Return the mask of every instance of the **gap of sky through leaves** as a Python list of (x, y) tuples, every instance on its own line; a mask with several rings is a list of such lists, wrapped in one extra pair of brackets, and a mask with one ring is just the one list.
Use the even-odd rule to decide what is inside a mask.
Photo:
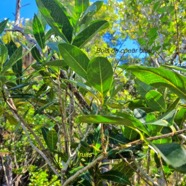
[[(116, 54), (116, 58), (119, 59), (123, 56), (126, 57), (139, 58), (143, 61), (144, 61), (148, 54), (141, 52), (140, 47), (140, 46), (137, 41), (133, 40), (132, 41), (129, 37), (123, 38), (118, 39), (117, 44), (115, 45), (113, 45), (112, 41), (112, 37), (113, 37), (110, 33), (106, 33), (103, 37), (104, 41), (107, 42), (107, 43), (110, 48), (114, 48), (118, 51)], [(15, 12), (16, 0), (1, 0), (1, 6), (0, 17), (0, 21), (4, 20), (6, 18), (13, 21), (15, 18)], [(23, 19), (30, 18), (28, 19), (33, 18), (34, 14), (38, 12), (38, 11), (35, 0), (22, 0), (21, 3), (22, 6), (21, 11), (21, 18), (25, 18)], [(120, 63), (127, 63), (127, 59), (123, 59), (125, 60), (121, 60)], [(93, 0), (90, 2), (94, 2), (98, 0)], [(107, 0), (104, 0), (105, 3), (107, 3)], [(123, 51), (124, 53), (124, 54), (122, 53)], [(117, 0), (120, 1), (122, 0)], [(127, 51), (128, 49), (128, 53)]]

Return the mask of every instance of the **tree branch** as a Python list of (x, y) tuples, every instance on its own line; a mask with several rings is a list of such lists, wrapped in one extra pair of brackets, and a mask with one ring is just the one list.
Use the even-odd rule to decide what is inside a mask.
[(21, 4), (21, 0), (16, 0), (16, 10), (15, 21), (15, 25), (19, 25), (20, 23), (20, 16)]
[(105, 155), (101, 154), (98, 158), (93, 161), (83, 168), (75, 173), (74, 175), (69, 178), (64, 182), (63, 186), (66, 186), (72, 182), (80, 175), (84, 172), (86, 171), (97, 164), (99, 162), (105, 158), (107, 156), (104, 154)]
[[(44, 148), (43, 144), (41, 142), (34, 132), (32, 130), (24, 121), (19, 115), (17, 111), (17, 109), (12, 98), (11, 99), (8, 91), (6, 85), (4, 85), (4, 89), (6, 90), (3, 90), (3, 97), (5, 101), (8, 105), (14, 117), (20, 124), (26, 135), (27, 136), (30, 143), (30, 144), (34, 150), (40, 154), (42, 158), (43, 157), (44, 158), (46, 162), (52, 170), (58, 177), (59, 175), (59, 174), (55, 168), (52, 164), (50, 160), (40, 149), (36, 147), (32, 141), (31, 137), (30, 139), (30, 135), (29, 133), (33, 134), (36, 140), (42, 149), (43, 148)], [(28, 129), (29, 131), (28, 133)]]

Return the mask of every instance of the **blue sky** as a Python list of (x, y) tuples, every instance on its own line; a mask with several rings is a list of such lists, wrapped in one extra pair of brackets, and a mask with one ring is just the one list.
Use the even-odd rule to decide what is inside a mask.
[[(15, 18), (15, 10), (16, 0), (1, 0), (1, 6), (0, 17), (0, 21), (1, 21), (5, 18), (9, 18), (10, 20), (14, 20)], [(35, 1), (36, 0), (22, 0), (22, 3), (21, 3), (23, 7), (22, 6), (21, 13), (21, 17), (28, 18), (29, 18), (33, 17), (34, 13), (37, 13), (37, 7)]]

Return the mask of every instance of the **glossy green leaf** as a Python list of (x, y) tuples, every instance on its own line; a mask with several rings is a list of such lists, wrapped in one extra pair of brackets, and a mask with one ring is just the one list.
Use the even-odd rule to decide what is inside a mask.
[(168, 143), (164, 144), (157, 144), (153, 145), (153, 147), (161, 156), (167, 164), (171, 166), (177, 170), (181, 172), (186, 173), (186, 151), (185, 147), (179, 144), (175, 143)]
[(103, 1), (97, 1), (95, 2), (88, 7), (84, 12), (81, 18), (80, 23), (81, 24), (85, 24), (90, 22), (92, 18), (93, 15), (98, 12), (98, 11), (101, 7), (103, 5)]
[(49, 25), (53, 28), (54, 32), (67, 42), (71, 42), (73, 29), (68, 18), (66, 14), (66, 10), (58, 0), (36, 0), (37, 5), (39, 9), (39, 10), (46, 20)]
[(91, 40), (91, 38), (95, 36), (98, 32), (108, 27), (108, 25), (109, 25), (107, 21), (103, 20), (99, 20), (97, 21), (96, 21), (92, 23), (82, 31), (74, 38), (73, 45), (75, 45), (79, 47), (83, 47), (87, 42)]
[(91, 85), (97, 90), (104, 95), (108, 92), (111, 87), (113, 80), (113, 70), (111, 64), (106, 58), (102, 57), (95, 57), (97, 58), (93, 58), (89, 63), (87, 71), (87, 78), (90, 84)]
[(61, 44), (59, 44), (59, 49), (62, 56), (66, 64), (79, 75), (84, 78), (86, 79), (87, 75), (87, 69), (89, 61), (89, 60), (85, 53), (81, 51), (78, 47), (69, 44), (63, 43)]
[(8, 21), (8, 19), (5, 20), (0, 23), (0, 35), (4, 30)]
[(3, 64), (4, 64), (8, 57), (8, 51), (6, 47), (7, 46), (5, 46), (1, 44), (0, 45), (0, 71), (1, 69)]
[(113, 116), (95, 115), (86, 115), (77, 117), (76, 121), (79, 123), (89, 123), (100, 124), (98, 123), (110, 124), (123, 125), (133, 129), (137, 129), (142, 131), (148, 134), (147, 130), (146, 129), (142, 123), (137, 119), (125, 113), (122, 113), (122, 116)]
[(165, 111), (166, 109), (166, 104), (162, 94), (159, 92), (155, 90), (150, 90), (145, 96), (147, 105), (153, 110), (156, 111)]
[(10, 61), (8, 61), (4, 64), (2, 73), (4, 73), (13, 66), (16, 62), (22, 58), (22, 46), (20, 46), (20, 47), (15, 50), (15, 51), (11, 56), (9, 60)]
[(108, 171), (100, 175), (100, 179), (101, 178), (105, 180), (107, 180), (117, 183), (122, 184), (126, 184), (131, 185), (130, 181), (129, 180), (126, 176), (122, 175), (124, 174), (116, 170), (111, 170), (109, 171)]
[(89, 6), (89, 0), (75, 0), (75, 10), (76, 14), (80, 15), (80, 14), (86, 10)]
[(139, 79), (147, 84), (154, 86), (162, 86), (167, 87), (179, 96), (186, 99), (186, 77), (174, 71), (169, 70), (162, 67), (157, 68), (138, 66), (130, 66), (126, 69), (133, 71), (131, 72)]
[(45, 47), (45, 35), (44, 28), (41, 22), (37, 16), (38, 15), (34, 15), (33, 23), (32, 27), (33, 25), (33, 33), (35, 38), (39, 45), (42, 49)]

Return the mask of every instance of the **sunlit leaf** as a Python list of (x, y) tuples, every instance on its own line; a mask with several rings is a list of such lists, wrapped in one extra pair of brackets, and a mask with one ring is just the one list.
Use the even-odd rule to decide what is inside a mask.
[(122, 117), (117, 116), (113, 116), (95, 115), (86, 115), (77, 117), (76, 121), (79, 123), (92, 123), (97, 124), (101, 123), (108, 124), (123, 125), (133, 129), (137, 129), (142, 131), (148, 134), (147, 130), (141, 122), (135, 118), (127, 114), (123, 113), (122, 112)]
[(42, 49), (45, 47), (45, 37), (44, 28), (42, 24), (37, 16), (38, 15), (34, 15), (33, 24), (33, 33), (35, 38), (39, 45)]
[(162, 86), (167, 87), (179, 96), (186, 99), (186, 77), (174, 71), (166, 69), (162, 67), (157, 68), (138, 66), (129, 66), (127, 69), (131, 71), (136, 77), (147, 84), (154, 86)]
[(66, 10), (58, 0), (36, 0), (37, 5), (39, 9), (39, 10), (46, 20), (48, 24), (52, 27), (56, 34), (62, 37), (66, 42), (70, 42), (72, 38), (72, 35), (73, 29), (68, 18), (66, 14)]
[(159, 92), (155, 90), (150, 90), (145, 96), (147, 105), (153, 110), (158, 111), (165, 111), (166, 109), (166, 104), (162, 94)]
[(89, 0), (75, 0), (75, 12), (79, 15), (87, 9), (89, 5)]
[(99, 20), (97, 21), (96, 21), (92, 23), (82, 31), (76, 36), (73, 42), (73, 45), (75, 45), (79, 47), (83, 47), (86, 43), (100, 31), (108, 27), (108, 22), (103, 20)]
[(86, 79), (87, 75), (87, 69), (89, 61), (88, 57), (86, 56), (84, 52), (83, 52), (77, 47), (69, 44), (63, 43), (61, 44), (59, 44), (59, 49), (62, 56), (66, 64), (73, 70), (78, 74), (81, 76)]
[(103, 95), (107, 95), (106, 94), (109, 90), (111, 87), (113, 80), (113, 70), (111, 64), (106, 58), (102, 57), (95, 57), (97, 58), (93, 58), (89, 63), (87, 71), (87, 78), (90, 84), (96, 89)]
[(98, 11), (101, 7), (103, 5), (103, 1), (97, 1), (95, 2), (88, 7), (84, 12), (81, 18), (80, 23), (83, 24), (87, 23), (91, 21), (93, 15), (98, 12)]
[(8, 19), (5, 20), (0, 23), (0, 35), (4, 30), (8, 21)]

